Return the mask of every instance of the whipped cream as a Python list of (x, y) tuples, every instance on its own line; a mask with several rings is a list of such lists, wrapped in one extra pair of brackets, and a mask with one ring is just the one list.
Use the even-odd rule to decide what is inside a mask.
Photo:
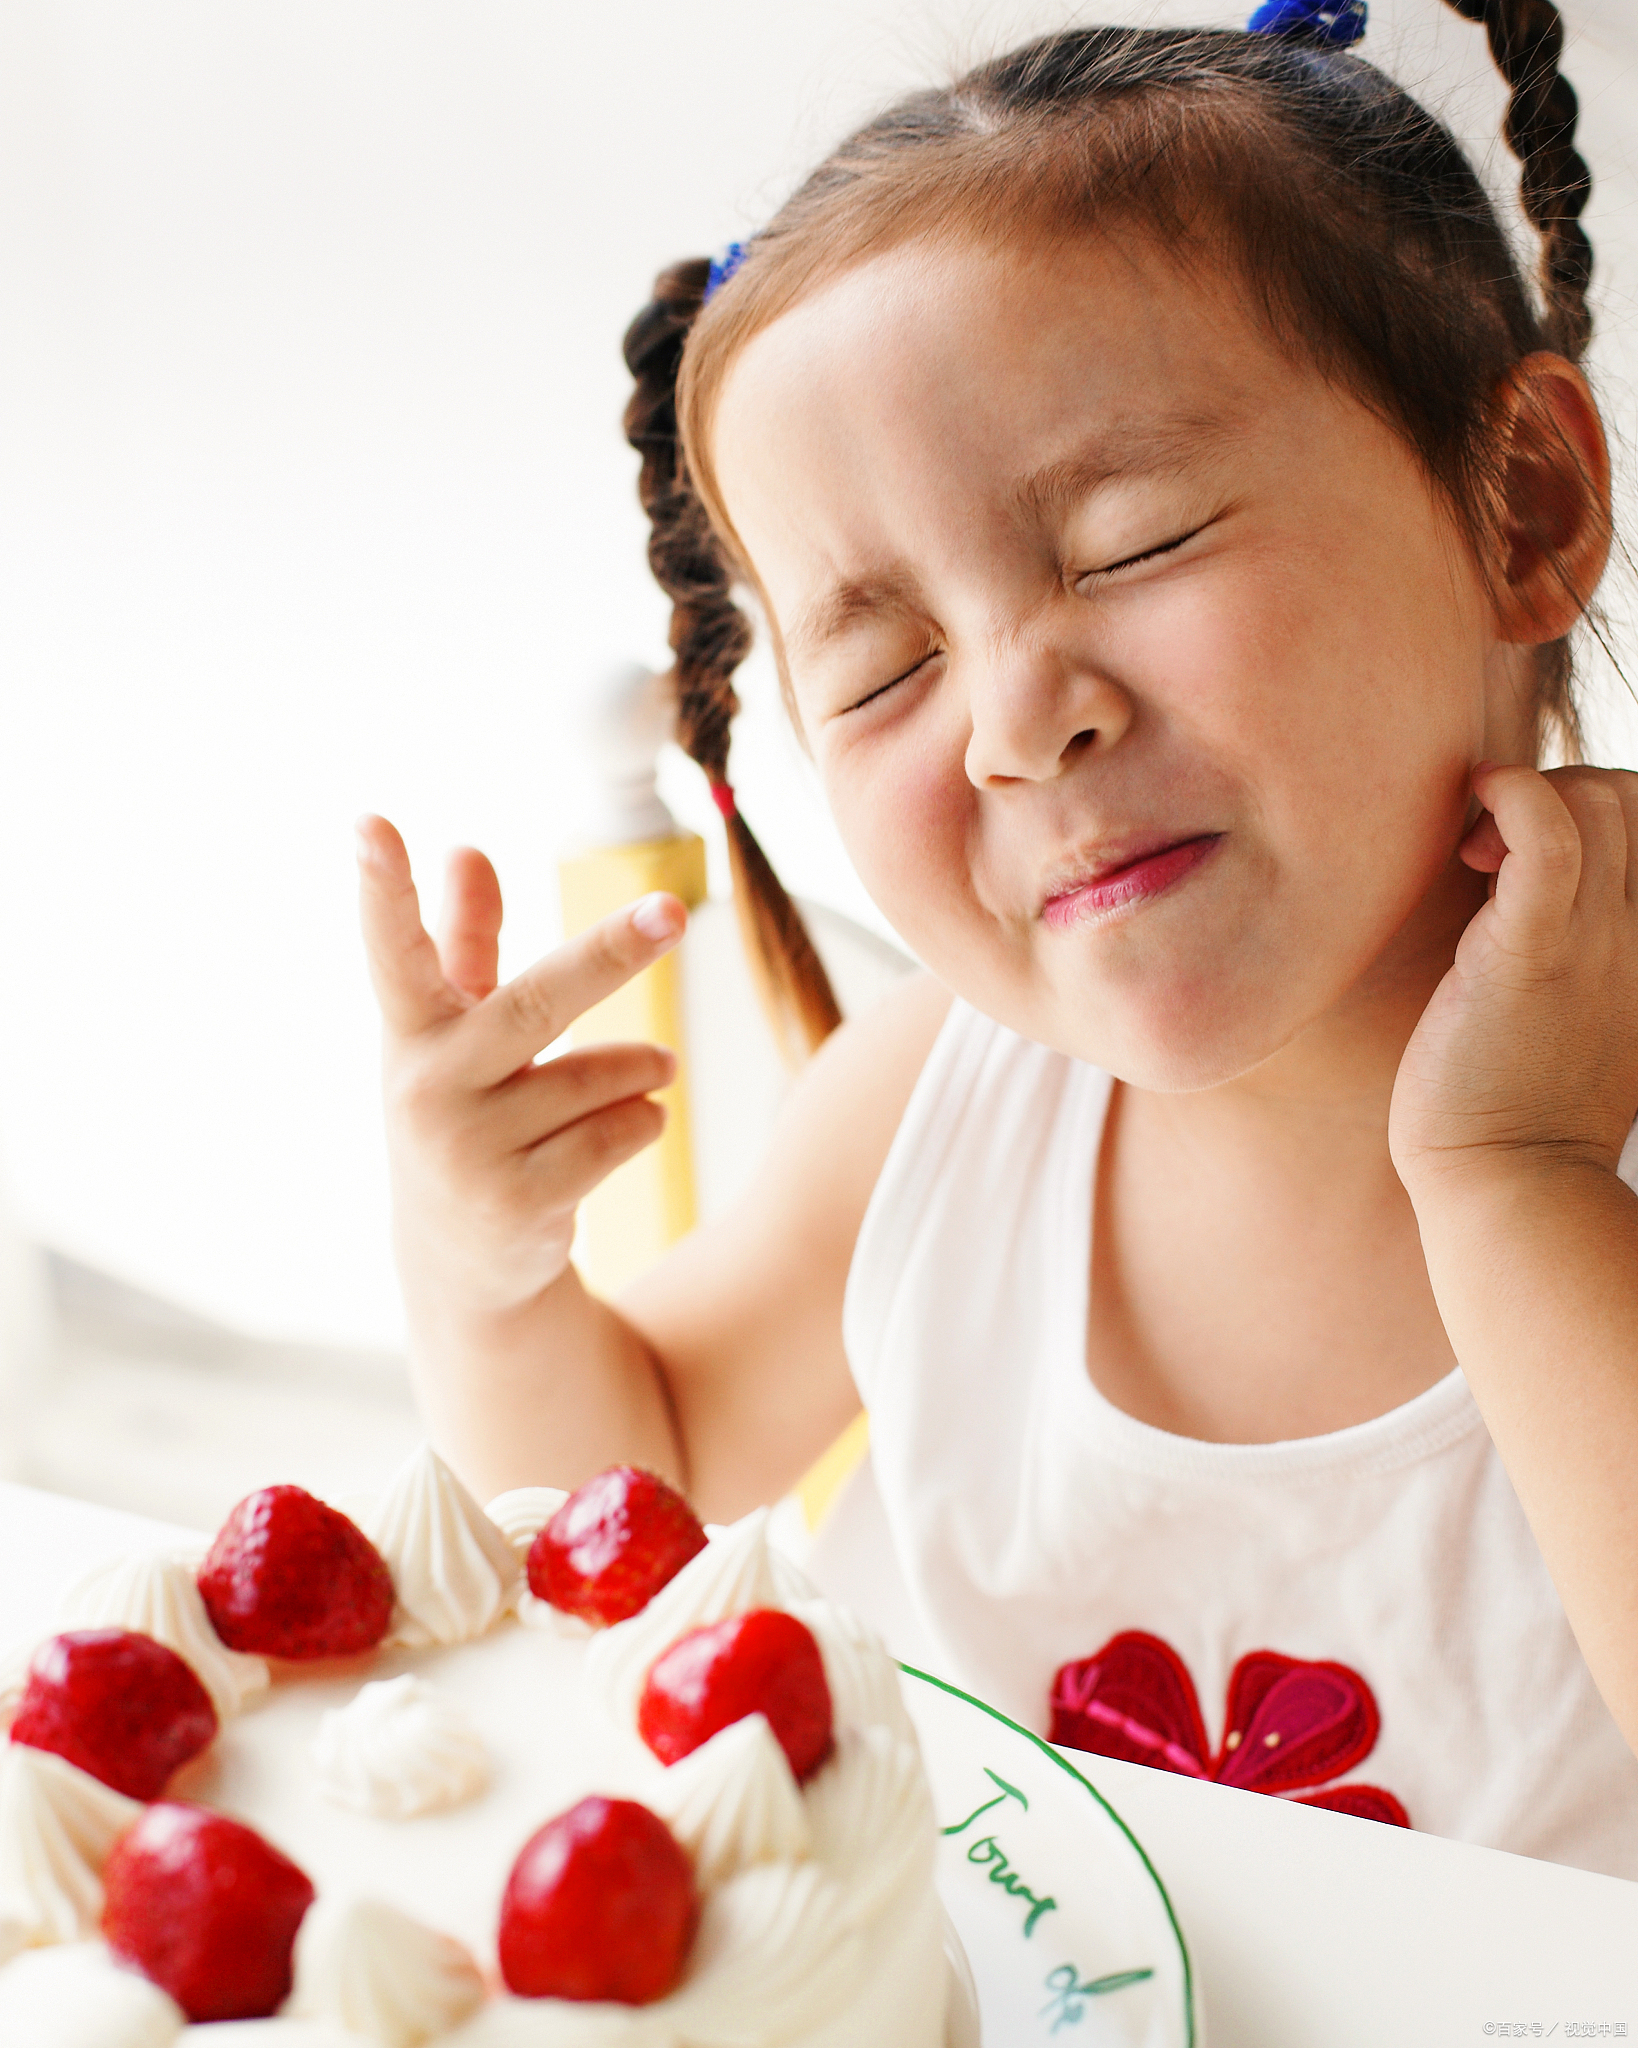
[(758, 1863), (803, 1861), (811, 1851), (811, 1832), (807, 1807), (785, 1755), (764, 1716), (757, 1713), (727, 1727), (665, 1771), (649, 1802), (692, 1858), (700, 1885), (713, 1886)]
[[(529, 1552), (538, 1533), (570, 1496), (560, 1488), (532, 1487), (512, 1490), (493, 1499), (484, 1511), (503, 1531), (525, 1573)], [(593, 1632), (590, 1624), (579, 1617), (558, 1610), (529, 1590), (526, 1575), (521, 1578), (514, 1595), (514, 1609), (523, 1624), (572, 1640), (585, 1638)]]
[[(864, 1943), (849, 1923), (840, 1888), (811, 1862), (752, 1868), (707, 1893), (684, 1984), (667, 1997), (643, 2008), (504, 1998), (492, 2003), (450, 2039), (449, 2048), (720, 2048), (776, 2048), (779, 2043), (806, 2041), (814, 2030), (844, 2017), (859, 1988)], [(864, 2044), (874, 2037), (866, 2024), (856, 2037)]]
[(685, 1984), (666, 2001), (678, 2035), (686, 2041), (779, 2043), (800, 2040), (845, 2012), (861, 1990), (865, 1944), (850, 1915), (844, 1891), (817, 1863), (767, 1864), (743, 1873), (708, 1895)]
[(0, 1656), (0, 1730), (9, 1729), (19, 1707), (27, 1683), (30, 1665), (35, 1644), (16, 1645)]
[(214, 1632), (191, 1566), (172, 1555), (127, 1557), (96, 1570), (70, 1590), (60, 1610), (64, 1629), (117, 1627), (148, 1634), (172, 1650), (191, 1667), (211, 1697), (220, 1721), (229, 1719), (269, 1686), (269, 1667), (263, 1658), (229, 1650)]
[(185, 2028), (185, 2015), (164, 1992), (141, 1976), (117, 1966), (103, 1942), (76, 1942), (31, 1952), (0, 1972), (0, 2039), (16, 2048), (171, 2048)]
[(814, 1853), (845, 1887), (852, 1919), (860, 1925), (889, 1908), (894, 1898), (911, 1897), (931, 1884), (936, 1845), (934, 1814), (917, 1744), (880, 1725), (853, 1725), (839, 1730), (835, 1755), (809, 1785), (806, 1806)]
[(489, 1781), (489, 1759), (483, 1740), (460, 1707), (423, 1679), (409, 1674), (364, 1685), (347, 1706), (324, 1713), (312, 1748), (321, 1789), (333, 1802), (382, 1819), (404, 1819), (458, 1805), (482, 1791)]
[(327, 2020), (277, 2017), (272, 2019), (214, 2022), (186, 2028), (179, 2038), (180, 2048), (375, 2048), (370, 2039)]
[(407, 1460), (364, 1525), (364, 1531), (387, 1562), (399, 1600), (388, 1642), (413, 1647), (464, 1642), (482, 1635), (508, 1609), (522, 1572), (509, 1540), (429, 1446), (422, 1446)]
[(878, 1639), (854, 1613), (824, 1600), (810, 1597), (788, 1599), (781, 1603), (807, 1625), (818, 1643), (831, 1695), (836, 1725), (860, 1727), (882, 1725), (915, 1746), (914, 1728), (904, 1702), (896, 1666)]
[(141, 1804), (120, 1794), (57, 1755), (9, 1741), (0, 1750), (0, 1917), (22, 1931), (29, 1947), (71, 1942), (97, 1933), (105, 1900), (100, 1872), (113, 1841), (143, 1810)]
[(526, 1564), (529, 1551), (539, 1533), (569, 1498), (567, 1491), (549, 1487), (526, 1487), (505, 1492), (488, 1503), (484, 1513), (503, 1531), (521, 1567)]
[[(277, 2018), (181, 2028), (166, 2000), (109, 2019), (89, 2038), (8, 2027), (6, 1998), (29, 1996), (33, 1950), (5, 1959), (17, 1943), (75, 1942), (98, 1925), (107, 1848), (140, 1808), (59, 1759), (17, 1747), (0, 1756), (0, 2042), (44, 2048), (336, 2048), (936, 2048), (948, 1979), (931, 1870), (937, 1831), (892, 1660), (865, 1628), (827, 1602), (768, 1544), (765, 1512), (720, 1531), (639, 1616), (576, 1643), (518, 1625), (508, 1610), (519, 1589), (518, 1554), (557, 1504), (545, 1488), (500, 1501), (491, 1520), (429, 1453), (411, 1462), (367, 1524), (396, 1576), (400, 1627), (419, 1647), (385, 1652), (367, 1685), (348, 1666), (283, 1671), (255, 1712), (225, 1728), (192, 1793), (247, 1820), (306, 1869), (320, 1891), (298, 1944), (296, 1996)], [(591, 1790), (639, 1799), (665, 1818), (692, 1856), (703, 1893), (701, 1924), (681, 1984), (643, 2009), (483, 1994), (502, 1886), (522, 1840), (551, 1814)], [(797, 1613), (818, 1640), (835, 1708), (835, 1748), (801, 1787), (763, 1717), (747, 1716), (666, 1770), (636, 1736), (636, 1701), (651, 1662), (689, 1628), (768, 1605)]]
[(635, 1616), (596, 1633), (587, 1652), (588, 1678), (615, 1720), (634, 1727), (643, 1684), (652, 1665), (673, 1642), (693, 1628), (761, 1608), (794, 1606), (803, 1598), (813, 1599), (814, 1589), (767, 1541), (768, 1510), (764, 1507), (721, 1530)]
[(327, 2019), (384, 2048), (417, 2048), (450, 2032), (483, 2004), (486, 1989), (478, 1966), (460, 1941), (426, 1927), (391, 1906), (371, 1899), (336, 1904), (320, 1899), (305, 1916), (295, 1950), (295, 1988), (287, 2009), (291, 2015)]

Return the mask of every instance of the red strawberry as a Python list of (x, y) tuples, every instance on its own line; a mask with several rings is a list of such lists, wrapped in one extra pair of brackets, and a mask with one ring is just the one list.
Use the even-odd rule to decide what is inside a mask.
[(118, 1628), (69, 1632), (51, 1638), (35, 1652), (11, 1732), (11, 1740), (57, 1754), (126, 1796), (145, 1801), (158, 1798), (175, 1769), (210, 1745), (219, 1725), (212, 1701), (192, 1669), (169, 1648), (144, 1634)]
[(113, 1845), (104, 1869), (103, 1932), (113, 1952), (167, 1992), (194, 2023), (268, 2017), (288, 1998), (292, 1983), (292, 1951), (299, 1926), (315, 1892), (303, 1871), (248, 1827), (203, 1808), (163, 1801), (150, 1807)]
[(763, 1609), (697, 1628), (678, 1639), (650, 1668), (639, 1704), (638, 1729), (651, 1751), (667, 1766), (692, 1752), (720, 1730), (755, 1712), (764, 1714), (799, 1783), (809, 1777), (828, 1756), (832, 1742), (832, 1702), (819, 1648), (810, 1630), (796, 1617), (781, 1610)]
[(396, 1598), (387, 1564), (360, 1530), (344, 1516), (295, 1485), (278, 1485), (250, 1495), (233, 1509), (200, 1569), (197, 1581), (216, 1634), (231, 1649), (292, 1659), (355, 1655), (374, 1647), (388, 1631)]
[(629, 1466), (616, 1466), (595, 1476), (572, 1494), (535, 1538), (526, 1563), (530, 1590), (540, 1599), (595, 1624), (613, 1624), (635, 1615), (707, 1542), (704, 1531), (685, 1499), (656, 1476)]
[(698, 1917), (699, 1903), (690, 1861), (662, 1821), (637, 1802), (592, 1796), (550, 1821), (525, 1844), (514, 1865), (502, 1898), (497, 1956), (504, 1981), (517, 1996), (646, 2004), (670, 1992), (681, 1975)]

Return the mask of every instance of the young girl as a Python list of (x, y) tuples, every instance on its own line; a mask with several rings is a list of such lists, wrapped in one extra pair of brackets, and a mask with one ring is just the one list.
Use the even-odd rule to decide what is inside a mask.
[[(904, 1580), (943, 1671), (1060, 1741), (1638, 1878), (1638, 1144), (1638, 778), (1537, 762), (1577, 737), (1567, 643), (1610, 550), (1609, 464), (1586, 382), (1586, 174), (1549, 0), (1451, 0), (1490, 32), (1543, 261), (1535, 304), (1472, 171), (1440, 125), (1354, 54), (1360, 0), (1270, 0), (1249, 33), (1092, 29), (1053, 36), (896, 108), (844, 144), (730, 264), (671, 269), (626, 341), (654, 567), (672, 595), (680, 732), (716, 788), (774, 992), (818, 1040), (764, 1171), (737, 1211), (691, 1237), (615, 1309), (587, 1295), (567, 1260), (575, 1201), (658, 1131), (668, 1056), (632, 1045), (531, 1062), (573, 1017), (677, 940), (681, 906), (649, 897), (497, 989), (498, 884), (479, 854), (456, 857), (442, 943), (424, 933), (400, 839), (382, 820), (364, 826), (364, 922), (387, 1027), (389, 1129), (415, 1370), (434, 1434), (481, 1494), (633, 1460), (673, 1476), (716, 1519), (779, 1496), (865, 1402), (876, 1476)], [(795, 718), (861, 877), (931, 972), (845, 1028), (726, 786), (732, 673), (750, 638), (732, 587), (755, 593)]]

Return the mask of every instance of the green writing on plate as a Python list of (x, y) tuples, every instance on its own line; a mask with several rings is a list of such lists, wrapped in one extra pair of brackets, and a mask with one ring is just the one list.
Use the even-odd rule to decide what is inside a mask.
[[(1024, 1901), (1029, 1909), (1023, 1925), (1023, 1936), (1028, 1939), (1043, 1915), (1057, 1909), (1057, 1901), (1050, 1896), (1040, 1896), (1028, 1886), (1012, 1864), (992, 1832), (969, 1842), (966, 1851), (967, 1860), (976, 1866), (985, 1867), (990, 1881), (1004, 1889), (1010, 1896)], [(995, 1795), (978, 1806), (962, 1821), (941, 1830), (947, 1836), (962, 1835), (984, 1815), (1013, 1799), (1027, 1812), (1030, 1801), (1024, 1793), (985, 1766), (984, 1774), (998, 1789)]]
[(1054, 1994), (1039, 2016), (1052, 2020), (1050, 2031), (1054, 2034), (1064, 2026), (1079, 2023), (1085, 2015), (1085, 2000), (1104, 1995), (1150, 1979), (1153, 1975), (1152, 1969), (1144, 1968), (1111, 1973), (1090, 1981), (1081, 1981), (1074, 1965), (1064, 1964), (1050, 1972), (1045, 1981), (1046, 1988)]

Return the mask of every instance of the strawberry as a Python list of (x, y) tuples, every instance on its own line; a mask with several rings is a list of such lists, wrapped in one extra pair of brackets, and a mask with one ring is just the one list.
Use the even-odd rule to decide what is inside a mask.
[(654, 1475), (631, 1466), (616, 1466), (599, 1474), (572, 1493), (535, 1538), (526, 1562), (530, 1592), (554, 1606), (594, 1624), (613, 1624), (635, 1615), (707, 1542), (704, 1530), (683, 1497)]
[(55, 1753), (125, 1796), (144, 1801), (158, 1798), (175, 1769), (211, 1744), (219, 1727), (213, 1703), (192, 1669), (175, 1652), (146, 1634), (110, 1628), (69, 1632), (52, 1637), (35, 1652), (11, 1730), (12, 1741)]
[(166, 1991), (194, 2023), (270, 2017), (291, 1993), (293, 1942), (315, 1890), (303, 1872), (250, 1828), (207, 1809), (171, 1802), (153, 1804), (115, 1843), (105, 1864), (103, 1931), (113, 1953)]
[(355, 1655), (374, 1647), (388, 1631), (396, 1598), (387, 1564), (360, 1530), (347, 1518), (297, 1486), (280, 1484), (252, 1494), (233, 1508), (198, 1573), (199, 1588), (215, 1632), (230, 1649), (292, 1659)]
[(820, 1652), (812, 1632), (795, 1616), (778, 1609), (761, 1609), (695, 1628), (678, 1639), (650, 1668), (639, 1703), (637, 1729), (652, 1752), (667, 1766), (692, 1752), (723, 1728), (753, 1713), (764, 1714), (798, 1781), (805, 1781), (828, 1756), (832, 1742), (832, 1702)]
[(690, 1860), (661, 1820), (637, 1802), (591, 1796), (550, 1821), (529, 1839), (516, 1860), (502, 1898), (497, 1955), (505, 1984), (517, 1996), (646, 2004), (670, 1992), (681, 1975), (698, 1918), (699, 1902)]

